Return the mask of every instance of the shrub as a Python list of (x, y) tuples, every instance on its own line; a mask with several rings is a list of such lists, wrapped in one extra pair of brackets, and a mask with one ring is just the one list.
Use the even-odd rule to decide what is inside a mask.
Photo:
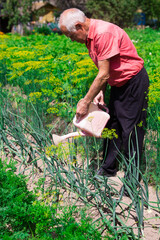
[(93, 18), (97, 18), (106, 20), (116, 24), (122, 27), (126, 27), (131, 26), (133, 25), (134, 13), (136, 12), (137, 6), (137, 1), (131, 0), (132, 1), (122, 0), (119, 1), (115, 0), (110, 1), (112, 0), (107, 1), (101, 0), (91, 0), (87, 1), (87, 8), (88, 12), (92, 15)]
[(18, 176), (14, 173), (15, 169), (15, 164), (11, 163), (5, 166), (0, 160), (0, 207), (1, 205), (0, 212), (0, 238), (7, 239), (10, 237), (10, 239), (25, 239), (31, 235), (37, 234), (42, 236), (46, 234), (46, 239), (52, 235), (48, 229), (52, 226), (54, 226), (54, 221), (52, 215), (55, 210), (53, 207), (51, 209), (47, 206), (36, 200), (36, 196), (31, 192), (27, 188), (25, 179), (23, 175), (18, 175)]
[(52, 31), (47, 25), (43, 25), (40, 27), (38, 27), (34, 29), (35, 31), (35, 32), (46, 35), (50, 35), (52, 32)]
[(92, 239), (101, 239), (101, 235), (93, 224), (90, 218), (88, 218), (83, 209), (80, 213), (80, 222), (76, 221), (75, 214), (77, 215), (78, 212), (76, 207), (64, 208), (60, 216), (56, 215), (57, 205), (53, 204), (52, 206), (47, 205), (43, 200), (37, 200), (33, 192), (29, 191), (27, 188), (25, 177), (22, 175), (17, 175), (13, 172), (16, 170), (15, 163), (11, 162), (8, 164), (3, 164), (0, 158), (0, 226), (0, 239), (6, 240), (10, 239), (18, 240), (29, 239), (32, 235), (32, 239), (37, 239), (46, 240), (53, 239), (53, 234), (56, 239), (75, 239), (79, 240)]

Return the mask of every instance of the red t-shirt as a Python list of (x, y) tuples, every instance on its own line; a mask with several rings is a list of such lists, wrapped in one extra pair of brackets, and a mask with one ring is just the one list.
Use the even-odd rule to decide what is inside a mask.
[(98, 68), (98, 61), (108, 59), (110, 60), (110, 77), (107, 82), (112, 86), (116, 86), (119, 87), (123, 85), (130, 79), (139, 72), (142, 68), (144, 63), (143, 59), (138, 56), (136, 49), (132, 42), (124, 30), (114, 24), (100, 20), (91, 19), (88, 36), (87, 37), (87, 41), (86, 45), (88, 49), (90, 57)]

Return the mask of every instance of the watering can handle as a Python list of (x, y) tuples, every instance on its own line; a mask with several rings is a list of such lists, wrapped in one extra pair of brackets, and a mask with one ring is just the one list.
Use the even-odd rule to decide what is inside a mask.
[(104, 110), (108, 113), (109, 113), (109, 110), (106, 106), (99, 103), (98, 105), (99, 109)]

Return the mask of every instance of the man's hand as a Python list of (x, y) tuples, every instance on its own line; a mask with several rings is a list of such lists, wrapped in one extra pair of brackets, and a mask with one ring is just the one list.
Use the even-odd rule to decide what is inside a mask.
[(91, 104), (87, 103), (88, 102), (84, 99), (82, 99), (78, 102), (77, 106), (76, 115), (77, 120), (80, 121), (80, 119), (88, 113), (89, 105)]
[(101, 90), (94, 99), (93, 101), (96, 105), (101, 104), (101, 105), (105, 105), (104, 98), (104, 94), (102, 90)]

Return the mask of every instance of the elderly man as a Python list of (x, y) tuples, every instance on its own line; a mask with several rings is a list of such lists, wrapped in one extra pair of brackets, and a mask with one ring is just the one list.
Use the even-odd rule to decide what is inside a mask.
[[(143, 59), (139, 57), (135, 48), (132, 42), (124, 30), (113, 24), (105, 21), (87, 18), (83, 12), (75, 8), (65, 10), (61, 15), (59, 22), (59, 26), (62, 32), (73, 41), (86, 44), (91, 58), (99, 70), (85, 97), (78, 102), (77, 107), (76, 115), (79, 119), (87, 114), (90, 103), (93, 101), (97, 104), (104, 104), (104, 96), (107, 83), (111, 86), (110, 99), (109, 105), (110, 119), (107, 125), (108, 128), (115, 129), (118, 135), (117, 139), (110, 140), (108, 145), (104, 140), (104, 162), (96, 174), (109, 177), (116, 175), (116, 160), (118, 153), (118, 149), (123, 145), (125, 157), (127, 159), (135, 153), (135, 160), (137, 165), (138, 160), (141, 155), (144, 135), (144, 127), (146, 123), (147, 94), (149, 83), (148, 75), (144, 67), (144, 63)], [(131, 142), (131, 147), (129, 146), (129, 142)]]

